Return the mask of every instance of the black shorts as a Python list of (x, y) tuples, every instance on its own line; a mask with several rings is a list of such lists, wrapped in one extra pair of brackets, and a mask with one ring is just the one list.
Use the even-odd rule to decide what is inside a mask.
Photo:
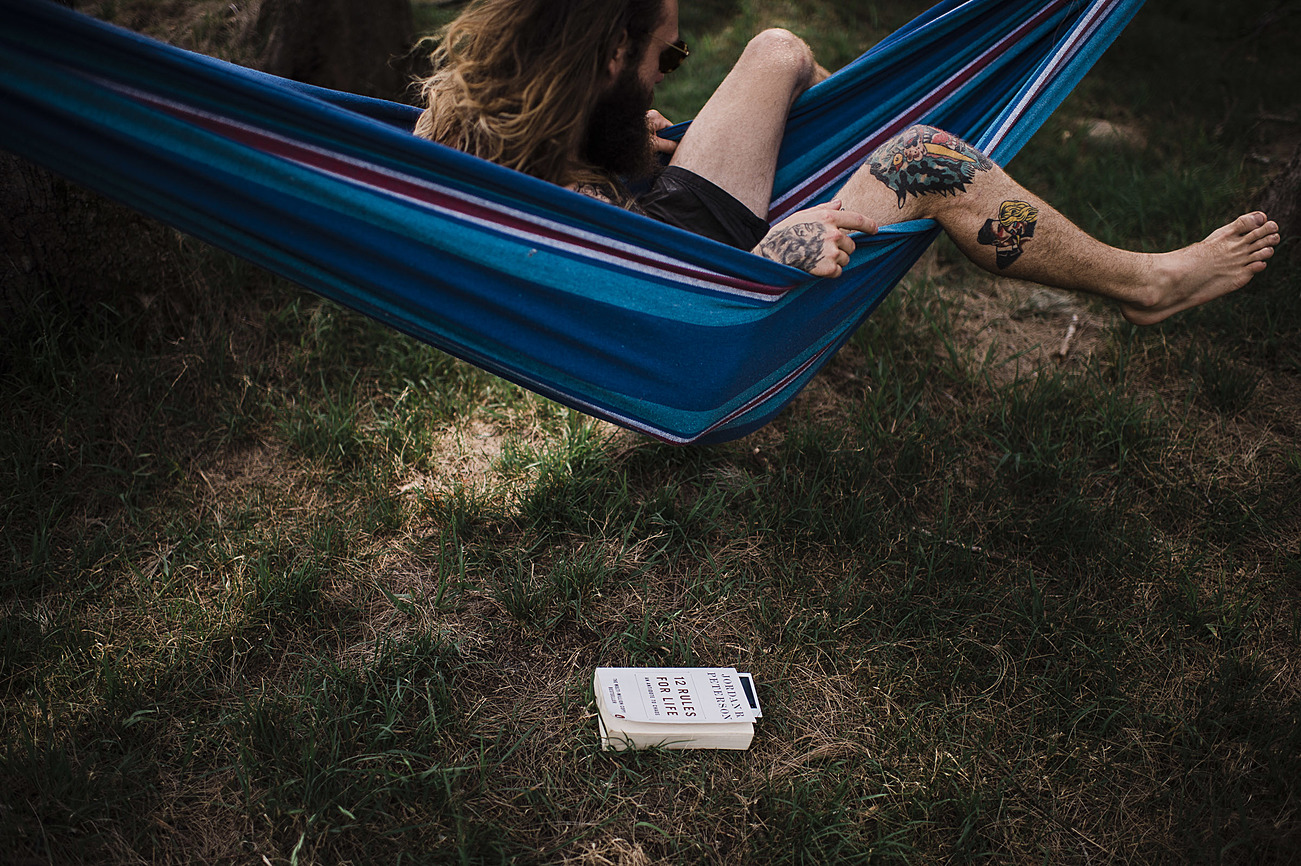
[(676, 166), (669, 166), (656, 178), (649, 191), (638, 197), (638, 205), (648, 215), (657, 220), (747, 251), (752, 250), (769, 231), (768, 222), (724, 190), (702, 177)]

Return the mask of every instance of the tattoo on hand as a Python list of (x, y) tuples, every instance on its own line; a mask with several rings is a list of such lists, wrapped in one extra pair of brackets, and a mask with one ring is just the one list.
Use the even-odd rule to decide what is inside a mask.
[(997, 265), (1000, 269), (1008, 267), (1019, 258), (1023, 251), (1025, 243), (1034, 236), (1038, 217), (1038, 210), (1027, 202), (1019, 201), (1004, 201), (1000, 209), (997, 219), (989, 219), (979, 231), (977, 240), (981, 244), (995, 247)]
[(579, 193), (608, 203), (616, 203), (612, 190), (593, 182), (580, 183), (573, 187), (573, 190)]
[(764, 238), (757, 251), (766, 258), (810, 272), (821, 261), (824, 244), (824, 229), (820, 223), (810, 222), (791, 225)]
[(896, 193), (899, 207), (903, 209), (908, 193), (918, 197), (925, 194), (958, 195), (973, 181), (978, 171), (988, 171), (994, 163), (982, 153), (958, 137), (932, 127), (919, 125), (909, 129), (877, 149), (868, 160), (868, 167), (873, 175)]

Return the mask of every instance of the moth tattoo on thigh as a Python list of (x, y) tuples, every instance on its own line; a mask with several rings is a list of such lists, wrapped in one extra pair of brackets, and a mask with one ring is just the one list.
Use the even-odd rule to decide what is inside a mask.
[(896, 193), (899, 207), (903, 207), (909, 194), (916, 196), (927, 194), (954, 195), (965, 190), (979, 171), (989, 171), (994, 163), (982, 153), (956, 136), (932, 127), (919, 125), (911, 128), (878, 148), (867, 161), (871, 174)]

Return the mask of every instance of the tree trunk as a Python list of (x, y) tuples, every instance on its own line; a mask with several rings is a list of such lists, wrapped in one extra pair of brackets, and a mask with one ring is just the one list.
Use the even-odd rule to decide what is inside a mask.
[(1275, 177), (1259, 199), (1259, 208), (1279, 225), (1284, 242), (1279, 251), (1290, 258), (1295, 258), (1295, 250), (1301, 238), (1301, 146), (1299, 144), (1290, 161), (1280, 174)]
[[(112, 293), (155, 282), (167, 271), (174, 241), (171, 230), (127, 208), (82, 189), (16, 156), (0, 152), (0, 341), (6, 338), (17, 313), (49, 292), (73, 305), (93, 302)], [(266, 71), (331, 88), (390, 98), (398, 97), (408, 88), (409, 76), (395, 59), (408, 54), (415, 36), (410, 0), (264, 0), (252, 31), (260, 34)]]
[(390, 99), (399, 98), (409, 89), (411, 74), (406, 60), (414, 41), (414, 23), (410, 0), (263, 0), (250, 37), (261, 50), (261, 69), (272, 74), (333, 89)]
[(60, 299), (76, 305), (94, 302), (124, 288), (131, 290), (165, 270), (170, 254), (171, 231), (134, 211), (81, 188), (15, 155), (0, 152), (0, 338), (16, 316), (27, 305), (38, 302), (43, 292), (54, 292)]

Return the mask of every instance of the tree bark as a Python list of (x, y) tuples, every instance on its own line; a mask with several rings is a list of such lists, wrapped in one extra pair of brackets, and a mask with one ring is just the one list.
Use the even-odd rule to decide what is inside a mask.
[(15, 155), (0, 152), (0, 336), (4, 335), (16, 314), (47, 291), (74, 305), (94, 302), (124, 288), (131, 290), (158, 277), (169, 265), (172, 231), (126, 207), (89, 192)]
[(1298, 146), (1288, 164), (1271, 182), (1259, 199), (1259, 208), (1278, 224), (1284, 241), (1278, 252), (1295, 259), (1295, 250), (1301, 238), (1301, 145)]
[(260, 67), (266, 72), (323, 87), (389, 99), (400, 98), (409, 88), (411, 76), (407, 59), (414, 41), (414, 23), (410, 0), (263, 0), (250, 36), (261, 55)]
[[(174, 236), (171, 230), (127, 208), (82, 189), (16, 156), (0, 152), (0, 340), (5, 338), (16, 313), (50, 293), (75, 305), (92, 302), (116, 291), (132, 291), (170, 272)], [(266, 71), (331, 88), (389, 98), (399, 97), (408, 88), (409, 76), (398, 59), (407, 57), (415, 37), (410, 0), (264, 0), (250, 34), (260, 40)]]

